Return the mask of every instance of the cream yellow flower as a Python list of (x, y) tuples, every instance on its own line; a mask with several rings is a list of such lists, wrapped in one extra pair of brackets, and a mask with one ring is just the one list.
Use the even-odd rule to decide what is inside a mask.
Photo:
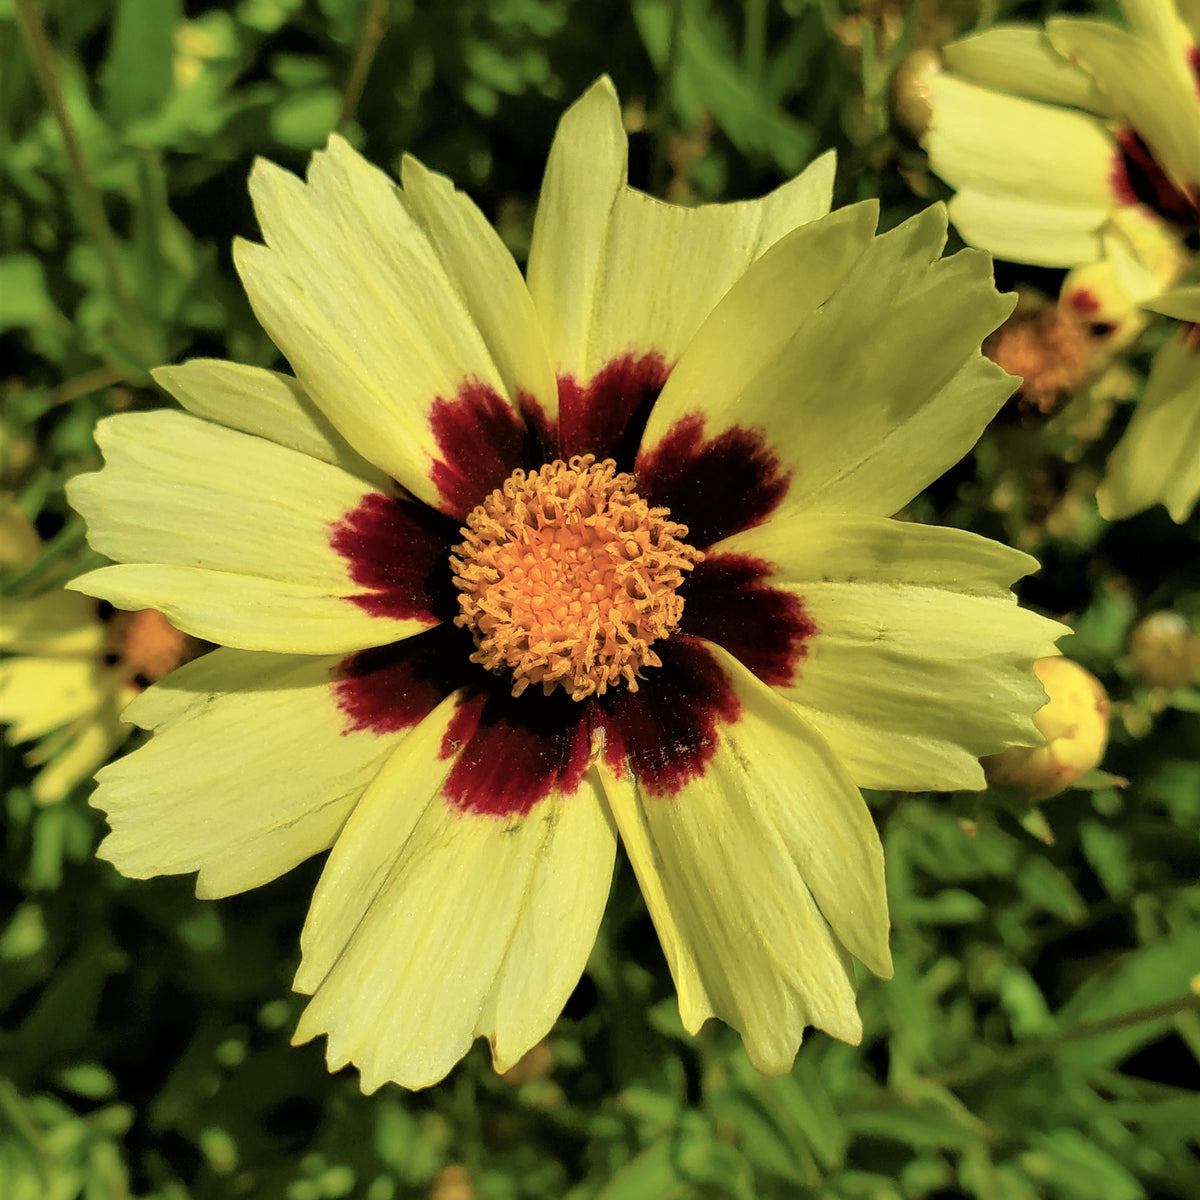
[[(0, 602), (0, 686), (0, 722), (8, 724), (5, 736), (9, 744), (38, 743), (24, 756), (29, 764), (40, 768), (32, 781), (31, 792), (38, 803), (56, 803), (95, 772), (126, 739), (131, 729), (118, 718), (126, 703), (152, 681), (159, 679), (184, 660), (188, 637), (171, 628), (159, 612), (101, 614), (96, 600), (58, 587), (29, 596), (5, 596)], [(42, 546), (31, 524), (11, 507), (0, 522), (0, 567), (15, 571), (34, 564)]]
[[(932, 168), (956, 189), (949, 211), (964, 240), (1014, 262), (1070, 268), (1058, 304), (1087, 324), (1097, 345), (1111, 352), (1129, 343), (1144, 328), (1148, 308), (1178, 316), (1197, 307), (1195, 289), (1171, 290), (1189, 261), (1183, 239), (1200, 231), (1200, 56), (1196, 10), (1165, 0), (1122, 0), (1127, 29), (1096, 20), (1058, 17), (1044, 26), (1001, 25), (945, 47), (946, 70), (925, 70), (920, 84), (932, 114), (924, 139)], [(1112, 456), (1098, 499), (1102, 514), (1115, 520), (1162, 501), (1177, 521), (1187, 518), (1200, 492), (1200, 356), (1187, 353), (1196, 343), (1183, 333), (1161, 353), (1127, 433)]]
[(979, 354), (980, 342), (1011, 310), (976, 250), (940, 260), (947, 225), (940, 205), (880, 237), (873, 203), (829, 213), (833, 166), (829, 155), (762, 200), (682, 210), (626, 186), (627, 147), (614, 89), (603, 79), (565, 114), (549, 157), (525, 279), (477, 208), (445, 179), (406, 158), (399, 187), (336, 137), (312, 161), (306, 182), (260, 161), (250, 185), (266, 245), (237, 244), (234, 256), (257, 314), (296, 376), (203, 360), (161, 370), (157, 378), (187, 410), (117, 415), (98, 430), (108, 465), (69, 488), (97, 549), (118, 561), (74, 585), (123, 607), (158, 606), (181, 628), (223, 646), (140, 696), (127, 711), (154, 739), (100, 774), (96, 797), (113, 829), (100, 851), (130, 876), (198, 871), (198, 894), (217, 897), (255, 886), (332, 846), (304, 931), (297, 989), (311, 995), (295, 1040), (327, 1034), (330, 1065), (357, 1064), (364, 1088), (435, 1083), (481, 1035), (504, 1071), (547, 1034), (583, 970), (605, 907), (618, 839), (625, 845), (662, 943), (688, 1030), (716, 1015), (741, 1031), (751, 1061), (767, 1072), (788, 1070), (807, 1024), (858, 1041), (851, 954), (881, 976), (891, 973), (881, 844), (858, 787), (982, 787), (978, 755), (1039, 738), (1030, 718), (1043, 699), (1031, 667), (1063, 627), (1016, 607), (1008, 585), (1034, 561), (982, 537), (888, 518), (969, 449), (1016, 382)]

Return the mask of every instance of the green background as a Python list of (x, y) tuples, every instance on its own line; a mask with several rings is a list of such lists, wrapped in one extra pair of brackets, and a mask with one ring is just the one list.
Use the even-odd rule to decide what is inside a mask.
[[(0, 883), (0, 1196), (7, 1200), (140, 1197), (598, 1198), (757, 1197), (1123, 1200), (1200, 1197), (1200, 1002), (1188, 989), (1200, 966), (1200, 691), (1149, 689), (1131, 673), (1125, 641), (1138, 617), (1165, 607), (1200, 617), (1200, 522), (1174, 526), (1161, 508), (1110, 527), (1097, 516), (1090, 494), (1128, 410), (1082, 423), (1008, 407), (966, 461), (912, 505), (907, 515), (977, 530), (1036, 552), (1045, 568), (1023, 585), (1023, 600), (1077, 628), (1061, 647), (1102, 677), (1113, 697), (1113, 740), (1103, 774), (1031, 811), (1008, 795), (870, 795), (887, 853), (896, 978), (860, 980), (865, 1039), (857, 1049), (811, 1033), (789, 1077), (758, 1077), (730, 1030), (711, 1022), (696, 1039), (682, 1032), (666, 968), (628, 866), (622, 864), (590, 968), (547, 1043), (506, 1079), (493, 1075), (482, 1044), (440, 1086), (412, 1095), (392, 1086), (363, 1098), (354, 1071), (326, 1074), (320, 1045), (288, 1046), (302, 1001), (288, 990), (319, 861), (247, 896), (200, 903), (186, 877), (131, 883), (92, 855), (104, 826), (82, 787), (60, 804), (36, 808), (19, 755), (8, 752)], [(247, 0), (223, 5), (162, 0), (45, 0), (50, 84), (80, 142), (83, 170), (73, 159), (17, 24), (15, 0), (0, 0), (0, 492), (35, 521), (49, 548), (18, 589), (55, 585), (95, 561), (62, 497), (63, 480), (98, 463), (91, 429), (108, 411), (169, 403), (149, 382), (148, 367), (201, 354), (272, 366), (276, 355), (253, 319), (230, 263), (233, 236), (257, 237), (245, 181), (255, 154), (297, 169), (337, 126), (373, 161), (390, 168), (408, 151), (466, 188), (523, 260), (543, 162), (560, 112), (603, 70), (614, 76), (631, 128), (631, 183), (680, 202), (759, 195), (828, 147), (839, 150), (838, 203), (879, 195), (886, 229), (946, 192), (889, 112), (890, 76), (907, 51), (1005, 15), (1002, 5), (850, 3), (846, 0), (450, 0)], [(998, 279), (1056, 290), (1058, 276), (1000, 265)], [(1131, 357), (1139, 379), (1167, 321)]]

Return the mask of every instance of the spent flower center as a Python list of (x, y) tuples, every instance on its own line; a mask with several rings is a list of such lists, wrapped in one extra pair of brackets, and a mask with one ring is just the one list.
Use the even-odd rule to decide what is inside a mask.
[(671, 521), (668, 508), (652, 508), (637, 494), (633, 475), (617, 472), (615, 461), (588, 454), (551, 462), (532, 472), (517, 470), (470, 514), (450, 560), (461, 612), (454, 622), (471, 630), (476, 648), (470, 660), (498, 673), (511, 672), (514, 698), (535, 683), (548, 695), (561, 685), (575, 701), (601, 695), (622, 681), (635, 692), (642, 668), (662, 665), (651, 644), (677, 629), (685, 602), (676, 589), (704, 554), (686, 543), (687, 526)]

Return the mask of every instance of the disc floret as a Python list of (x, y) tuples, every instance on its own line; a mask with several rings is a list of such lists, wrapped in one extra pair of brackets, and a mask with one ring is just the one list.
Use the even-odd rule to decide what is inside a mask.
[(662, 665), (651, 646), (677, 629), (685, 602), (676, 589), (704, 554), (686, 543), (687, 527), (671, 520), (668, 508), (652, 508), (637, 494), (633, 475), (617, 472), (615, 461), (588, 454), (551, 462), (534, 471), (517, 470), (468, 516), (462, 543), (454, 547), (450, 561), (461, 611), (454, 623), (471, 629), (476, 648), (470, 659), (494, 672), (511, 672), (513, 697), (538, 683), (547, 696), (561, 685), (575, 701), (598, 696), (622, 681), (635, 692), (642, 668)]

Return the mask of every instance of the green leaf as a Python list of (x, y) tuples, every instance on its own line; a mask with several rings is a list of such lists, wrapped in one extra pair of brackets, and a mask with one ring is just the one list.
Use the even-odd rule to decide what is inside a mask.
[(101, 71), (101, 82), (106, 112), (117, 125), (124, 125), (135, 119), (154, 113), (166, 99), (173, 87), (174, 34), (181, 17), (181, 0), (118, 0), (108, 56)]
[(1033, 1178), (1053, 1186), (1059, 1194), (1084, 1200), (1144, 1200), (1146, 1193), (1138, 1181), (1111, 1156), (1073, 1129), (1060, 1129), (1048, 1134), (1034, 1134), (1031, 1140), (1034, 1148), (1020, 1157), (1021, 1165)]
[(271, 112), (269, 124), (271, 134), (280, 144), (299, 149), (316, 149), (324, 144), (335, 127), (340, 110), (341, 98), (338, 89), (329, 84), (305, 89), (287, 96)]
[[(1109, 1020), (1189, 995), (1189, 983), (1200, 962), (1200, 927), (1187, 928), (1125, 955), (1113, 969), (1086, 982), (1058, 1014), (1059, 1026), (1064, 1032), (1075, 1026)], [(1170, 1027), (1170, 1016), (1138, 1022), (1112, 1032), (1062, 1046), (1057, 1059), (1065, 1067), (1088, 1071), (1117, 1062), (1159, 1037)]]

